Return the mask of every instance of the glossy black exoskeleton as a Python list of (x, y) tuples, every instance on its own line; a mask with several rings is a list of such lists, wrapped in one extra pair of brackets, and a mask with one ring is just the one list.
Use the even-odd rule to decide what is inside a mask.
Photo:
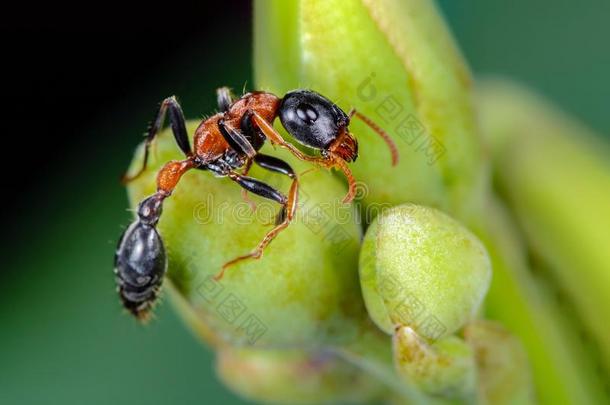
[(151, 305), (155, 301), (167, 267), (165, 248), (161, 238), (155, 227), (161, 213), (161, 201), (153, 195), (142, 202), (138, 210), (138, 219), (126, 229), (120, 239), (115, 255), (114, 268), (119, 295), (125, 308), (138, 318), (144, 319), (149, 312)]
[[(337, 139), (339, 135), (345, 132), (349, 124), (349, 118), (347, 114), (331, 101), (316, 92), (309, 90), (296, 90), (288, 93), (283, 97), (279, 109), (279, 118), (284, 128), (300, 143), (311, 148), (321, 150), (328, 150)], [(352, 159), (357, 160), (357, 147)]]

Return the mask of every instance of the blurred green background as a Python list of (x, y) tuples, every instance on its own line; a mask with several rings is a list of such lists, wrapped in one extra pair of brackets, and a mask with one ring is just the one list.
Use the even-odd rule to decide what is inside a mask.
[[(114, 290), (112, 260), (116, 239), (130, 218), (125, 193), (116, 179), (126, 166), (157, 101), (171, 93), (181, 97), (187, 117), (196, 118), (213, 111), (215, 103), (214, 89), (224, 83), (240, 90), (251, 77), (251, 37), (247, 34), (249, 27), (243, 27), (241, 35), (218, 35), (181, 46), (172, 61), (155, 61), (154, 74), (141, 81), (123, 101), (109, 107), (102, 116), (92, 117), (82, 136), (102, 139), (112, 133), (113, 142), (103, 142), (88, 153), (85, 162), (67, 154), (64, 165), (46, 178), (33, 192), (39, 200), (17, 219), (19, 226), (7, 236), (2, 247), (8, 270), (0, 277), (0, 404), (131, 404), (136, 403), (159, 404), (237, 404), (244, 403), (219, 384), (214, 374), (213, 354), (192, 336), (165, 302), (158, 307), (156, 319), (147, 326), (141, 326), (122, 312)], [(476, 74), (498, 73), (518, 79), (536, 89), (602, 133), (609, 134), (610, 73), (610, 2), (604, 0), (558, 1), (444, 0), (440, 4), (468, 61)]]

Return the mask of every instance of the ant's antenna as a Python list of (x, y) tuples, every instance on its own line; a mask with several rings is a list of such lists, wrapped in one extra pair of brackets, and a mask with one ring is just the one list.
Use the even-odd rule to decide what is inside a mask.
[(388, 133), (386, 132), (373, 121), (369, 118), (355, 109), (352, 108), (348, 115), (350, 119), (355, 116), (365, 123), (369, 127), (374, 131), (385, 141), (389, 148), (391, 153), (392, 161), (392, 166), (396, 166), (399, 161), (399, 154), (398, 149), (396, 145)]

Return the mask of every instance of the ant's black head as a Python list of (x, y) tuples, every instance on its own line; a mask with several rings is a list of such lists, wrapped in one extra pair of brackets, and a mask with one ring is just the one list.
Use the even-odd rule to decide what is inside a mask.
[(339, 107), (318, 93), (308, 90), (296, 90), (286, 94), (282, 100), (279, 109), (279, 117), (283, 126), (297, 141), (306, 146), (321, 150), (328, 150), (331, 145), (346, 128), (349, 123), (349, 118)]

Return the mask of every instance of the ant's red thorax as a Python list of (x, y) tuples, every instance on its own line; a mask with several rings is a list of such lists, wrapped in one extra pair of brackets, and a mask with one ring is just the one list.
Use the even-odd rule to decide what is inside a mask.
[(239, 129), (241, 125), (242, 118), (249, 110), (256, 112), (266, 120), (271, 123), (276, 118), (281, 99), (271, 93), (263, 92), (253, 92), (246, 94), (234, 102), (226, 113), (218, 113), (210, 117), (201, 123), (197, 129), (194, 136), (194, 150), (196, 155), (204, 162), (214, 161), (222, 156), (230, 147), (230, 146), (221, 134), (218, 124), (219, 120), (223, 119), (226, 124), (234, 128)]
[(274, 94), (265, 92), (253, 92), (246, 94), (232, 104), (230, 109), (225, 116), (225, 120), (230, 121), (234, 125), (239, 125), (239, 122), (245, 113), (249, 110), (256, 112), (269, 122), (273, 121), (277, 115), (281, 99)]

